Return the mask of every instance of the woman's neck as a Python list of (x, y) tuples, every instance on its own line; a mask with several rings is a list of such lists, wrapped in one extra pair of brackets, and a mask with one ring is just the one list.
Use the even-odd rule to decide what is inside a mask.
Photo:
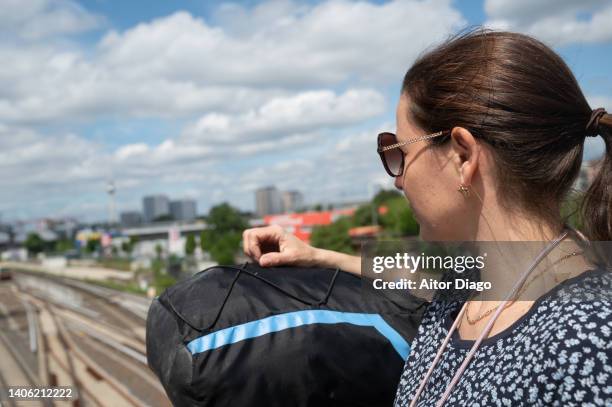
[[(486, 221), (492, 217), (482, 217), (474, 239), (473, 239), (477, 253), (485, 256), (484, 267), (481, 271), (481, 279), (491, 283), (492, 289), (478, 296), (479, 300), (490, 301), (498, 301), (502, 300), (532, 263), (551, 241), (560, 237), (563, 230), (563, 224), (560, 222), (554, 225), (524, 216), (501, 214), (495, 218), (495, 222)], [(563, 257), (567, 253), (575, 251), (577, 246), (571, 241), (565, 241), (546, 256), (534, 271), (539, 272), (558, 260), (566, 262)], [(547, 279), (543, 279), (533, 284), (528, 293), (528, 297), (533, 297), (532, 289), (548, 290), (551, 282)], [(558, 266), (552, 266), (554, 270)]]
[(478, 221), (473, 241), (550, 241), (560, 234), (563, 226), (560, 221), (552, 223), (546, 222), (541, 219), (515, 214), (497, 213), (487, 217), (481, 216)]
[[(473, 298), (469, 305), (470, 320), (465, 315), (459, 330), (462, 339), (476, 339), (492, 315), (492, 312), (509, 293), (523, 274), (551, 241), (560, 237), (563, 228), (562, 224), (546, 227), (532, 220), (505, 217), (491, 226), (483, 227), (475, 244), (478, 251), (487, 253), (484, 269), (481, 274), (482, 280), (491, 282), (493, 289)], [(579, 274), (590, 267), (588, 261), (581, 255), (582, 251), (575, 235), (570, 232), (550, 253), (543, 258), (520, 289), (512, 302), (504, 309), (489, 336), (495, 335), (508, 327), (529, 310), (535, 300), (566, 279)]]

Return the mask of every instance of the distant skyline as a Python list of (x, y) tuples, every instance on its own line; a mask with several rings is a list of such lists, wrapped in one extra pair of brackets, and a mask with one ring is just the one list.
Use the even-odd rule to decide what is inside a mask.
[[(140, 208), (142, 196), (159, 194), (196, 200), (200, 213), (225, 200), (242, 210), (255, 211), (254, 195), (256, 188), (274, 184), (281, 190), (300, 189), (307, 204), (367, 199), (377, 185), (393, 188), (375, 152), (376, 133), (383, 130), (395, 131), (394, 113), (403, 74), (419, 53), (467, 26), (482, 25), (532, 34), (553, 47), (568, 62), (592, 106), (612, 109), (612, 0), (561, 1), (497, 0), (473, 1), (430, 0), (372, 1), (297, 1), (283, 0), (223, 2), (140, 0), (127, 1), (23, 0), (0, 0), (0, 53), (3, 62), (0, 73), (0, 219), (7, 221), (51, 217), (73, 217), (90, 222), (108, 218), (107, 182), (115, 181), (117, 213)], [(604, 152), (601, 138), (588, 138), (585, 159), (592, 159)]]

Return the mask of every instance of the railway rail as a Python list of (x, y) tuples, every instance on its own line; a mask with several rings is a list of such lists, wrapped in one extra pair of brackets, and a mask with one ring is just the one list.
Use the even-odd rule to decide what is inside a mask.
[(0, 388), (5, 389), (9, 386), (34, 387), (51, 387), (66, 386), (74, 391), (70, 400), (43, 399), (25, 402), (1, 398), (2, 405), (83, 406), (171, 406), (162, 387), (146, 364), (145, 331), (145, 306), (148, 300), (124, 295), (115, 291), (61, 278), (49, 278), (36, 274), (15, 272), (13, 280), (0, 283), (0, 354), (10, 355), (0, 363)]

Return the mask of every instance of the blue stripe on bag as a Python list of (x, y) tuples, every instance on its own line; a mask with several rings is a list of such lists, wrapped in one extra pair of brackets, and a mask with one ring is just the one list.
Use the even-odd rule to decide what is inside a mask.
[(305, 310), (276, 315), (223, 329), (192, 340), (186, 346), (193, 355), (245, 340), (262, 336), (271, 333), (307, 325), (318, 324), (334, 324), (347, 323), (352, 325), (373, 327), (390, 342), (402, 359), (406, 360), (410, 351), (410, 346), (407, 341), (378, 314), (354, 313), (325, 310)]

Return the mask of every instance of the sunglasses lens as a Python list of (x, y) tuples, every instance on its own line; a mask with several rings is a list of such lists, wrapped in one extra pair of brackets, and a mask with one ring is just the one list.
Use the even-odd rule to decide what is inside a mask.
[[(403, 151), (399, 148), (394, 148), (383, 152), (383, 158), (389, 171), (394, 175), (392, 176), (397, 176), (401, 173), (403, 162)], [(380, 137), (380, 143), (381, 147), (389, 146), (397, 143), (397, 139), (395, 135), (390, 133), (383, 133)]]

